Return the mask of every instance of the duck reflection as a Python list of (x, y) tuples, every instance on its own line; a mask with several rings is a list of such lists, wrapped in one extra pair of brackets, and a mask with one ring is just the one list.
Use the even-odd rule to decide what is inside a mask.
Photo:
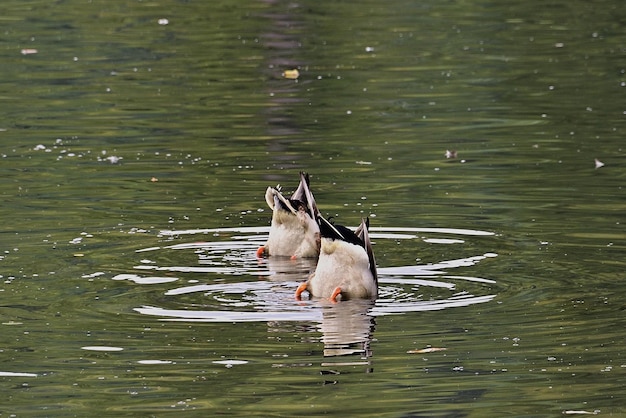
[[(375, 301), (356, 299), (338, 303), (322, 302), (322, 319), (318, 326), (318, 330), (322, 333), (321, 340), (324, 346), (324, 361), (321, 367), (358, 366), (366, 366), (366, 372), (372, 372), (371, 363), (372, 352), (370, 345), (375, 326), (374, 316), (370, 313)], [(323, 374), (339, 373), (335, 370), (322, 371)]]
[(306, 258), (300, 257), (296, 259), (292, 259), (289, 257), (283, 257), (274, 256), (262, 260), (267, 266), (269, 271), (269, 275), (268, 277), (270, 281), (302, 281), (303, 278), (307, 278), (315, 269), (317, 262), (317, 258)]
[[(323, 375), (330, 375), (339, 374), (338, 367), (345, 366), (365, 366), (365, 372), (372, 372), (371, 363), (372, 352), (370, 346), (375, 326), (375, 318), (371, 313), (376, 301), (368, 299), (357, 299), (342, 301), (338, 303), (323, 299), (316, 299), (314, 311), (322, 314), (315, 328), (322, 334), (319, 340), (323, 343), (323, 353), (324, 359), (321, 364)], [(316, 268), (317, 260), (310, 258), (270, 257), (263, 260), (269, 271), (269, 281), (276, 282), (298, 282), (312, 274)], [(269, 322), (270, 328), (280, 328), (277, 323)], [(313, 327), (308, 331), (314, 331)]]

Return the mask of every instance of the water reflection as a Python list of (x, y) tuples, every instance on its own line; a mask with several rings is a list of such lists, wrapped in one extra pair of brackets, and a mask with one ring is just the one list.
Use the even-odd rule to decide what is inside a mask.
[[(366, 371), (370, 371), (372, 353), (370, 345), (375, 326), (375, 318), (371, 312), (375, 301), (367, 300), (349, 300), (342, 303), (321, 302), (322, 308), (322, 318), (318, 328), (322, 335), (321, 340), (324, 346), (324, 361), (321, 367), (356, 366), (367, 366)], [(338, 358), (331, 362), (334, 357)]]
[(260, 42), (264, 46), (265, 68), (262, 72), (268, 78), (266, 83), (268, 102), (262, 109), (262, 115), (266, 121), (269, 138), (275, 138), (267, 143), (268, 154), (276, 160), (276, 165), (284, 168), (293, 166), (295, 157), (289, 150), (289, 143), (283, 138), (291, 137), (291, 141), (302, 140), (295, 138), (301, 136), (302, 129), (293, 115), (293, 106), (307, 102), (303, 92), (302, 84), (295, 80), (283, 77), (283, 71), (306, 67), (306, 63), (297, 57), (301, 47), (299, 35), (305, 29), (303, 23), (294, 12), (299, 6), (293, 2), (288, 8), (268, 0), (270, 6), (263, 15), (270, 23), (264, 33), (260, 34)]
[(258, 262), (267, 266), (269, 273), (268, 279), (274, 281), (296, 281), (300, 280), (304, 277), (307, 277), (314, 272), (316, 265), (316, 259), (312, 258), (300, 258), (293, 260), (289, 257), (268, 257)]

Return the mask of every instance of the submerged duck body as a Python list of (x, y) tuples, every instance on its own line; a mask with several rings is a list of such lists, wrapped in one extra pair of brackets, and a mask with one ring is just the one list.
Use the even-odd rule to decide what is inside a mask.
[(265, 195), (266, 201), (272, 212), (272, 220), (268, 240), (266, 244), (257, 250), (257, 256), (287, 256), (292, 258), (305, 257), (318, 257), (320, 249), (320, 230), (317, 220), (319, 213), (313, 196), (310, 190), (308, 173), (301, 172), (299, 186), (289, 199), (282, 195), (279, 185), (277, 188), (268, 187)]
[(296, 292), (296, 298), (300, 299), (302, 293), (307, 290), (312, 297), (328, 298), (332, 301), (352, 299), (376, 299), (378, 295), (378, 286), (376, 266), (368, 231), (369, 221), (363, 218), (360, 225), (354, 233), (349, 229), (340, 225), (334, 225), (320, 216), (319, 218), (321, 234), (321, 248), (317, 266), (315, 271), (308, 281), (300, 285)]

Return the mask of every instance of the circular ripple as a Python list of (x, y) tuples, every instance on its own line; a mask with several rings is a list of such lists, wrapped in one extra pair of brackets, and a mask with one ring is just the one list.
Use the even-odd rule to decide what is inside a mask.
[[(258, 260), (254, 252), (267, 238), (269, 227), (230, 228), (160, 231), (160, 237), (180, 240), (189, 237), (202, 240), (136, 250), (143, 258), (133, 273), (121, 274), (113, 278), (119, 280), (130, 280), (138, 284), (181, 283), (186, 273), (206, 273), (219, 274), (220, 278), (211, 283), (198, 283), (172, 288), (165, 292), (163, 306), (143, 306), (135, 308), (136, 312), (169, 321), (235, 322), (256, 321), (327, 321), (329, 304), (321, 300), (299, 301), (294, 300), (295, 288), (315, 270), (315, 261), (306, 259), (294, 260), (276, 257)], [(332, 307), (335, 311), (358, 305), (357, 312), (369, 316), (400, 314), (408, 312), (439, 310), (489, 302), (495, 298), (495, 279), (452, 274), (455, 269), (471, 267), (487, 259), (498, 257), (494, 252), (433, 263), (378, 268), (379, 282), (379, 297), (375, 302), (351, 303), (343, 302)], [(431, 245), (461, 245), (473, 237), (494, 236), (492, 232), (446, 228), (379, 228), (371, 228), (371, 237), (378, 242), (385, 240), (420, 240)], [(193, 260), (177, 265), (153, 261), (162, 258), (173, 260)], [(178, 274), (181, 279), (171, 278), (171, 274)], [(163, 279), (158, 273), (165, 274), (168, 280)], [(430, 234), (427, 239), (419, 234)]]

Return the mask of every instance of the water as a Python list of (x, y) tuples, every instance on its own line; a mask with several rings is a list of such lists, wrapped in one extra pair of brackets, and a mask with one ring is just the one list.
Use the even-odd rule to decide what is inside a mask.
[[(391, 1), (348, 4), (327, 2), (129, 2), (117, 5), (70, 1), (9, 1), (1, 6), (3, 64), (0, 88), (0, 190), (3, 225), (0, 231), (0, 383), (6, 394), (0, 405), (1, 416), (161, 416), (169, 414), (251, 416), (436, 416), (440, 417), (624, 415), (624, 266), (624, 89), (626, 84), (621, 3), (608, 1), (502, 4)], [(268, 185), (294, 189), (300, 169), (311, 173), (313, 191), (323, 214), (351, 227), (369, 215), (380, 278), (380, 298), (374, 303), (355, 301), (336, 304), (294, 299), (295, 288), (315, 266), (308, 260), (257, 260), (254, 251), (266, 238), (270, 216), (262, 194)], [(296, 67), (301, 74), (297, 81), (281, 74)]]

